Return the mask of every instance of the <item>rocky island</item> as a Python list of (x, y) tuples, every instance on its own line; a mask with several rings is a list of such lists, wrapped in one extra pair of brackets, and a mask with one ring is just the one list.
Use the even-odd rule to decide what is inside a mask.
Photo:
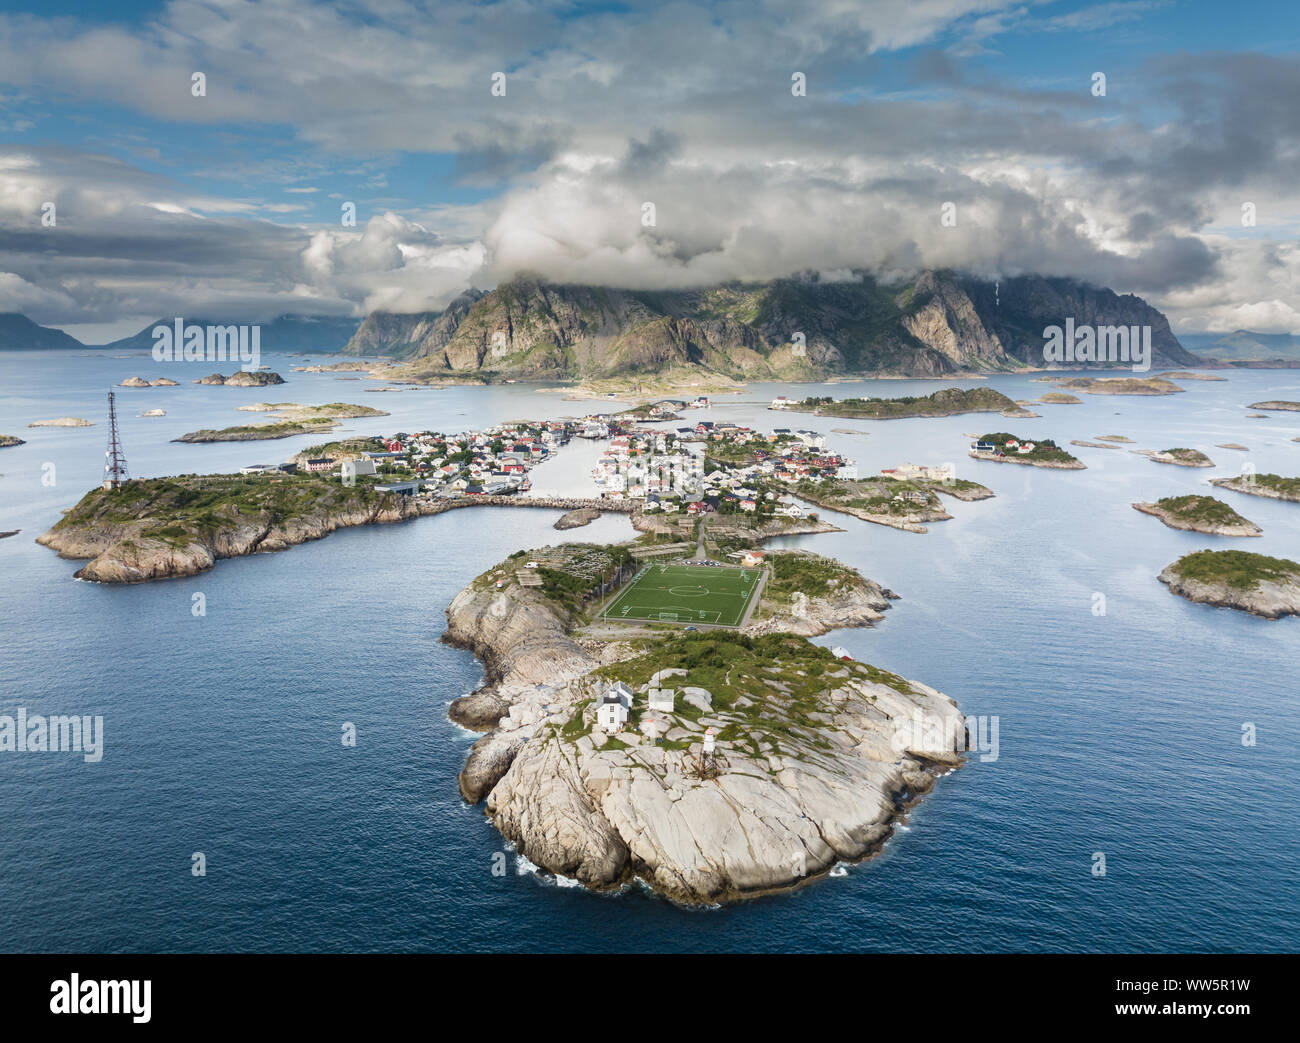
[(211, 568), (218, 559), (279, 550), (323, 537), (341, 527), (402, 521), (422, 513), (413, 499), (379, 492), (363, 482), (350, 487), (318, 475), (287, 475), (279, 479), (233, 475), (186, 476), (126, 481), (119, 490), (93, 489), (36, 541), (71, 559), (91, 559), (75, 573), (76, 578), (111, 583), (129, 583), (197, 574)]
[(1054, 380), (1062, 388), (1082, 390), (1085, 394), (1100, 395), (1116, 395), (1155, 396), (1179, 393), (1185, 390), (1172, 382), (1160, 377), (1125, 377), (1103, 378), (1078, 377)]
[(87, 427), (94, 426), (92, 422), (83, 418), (66, 417), (47, 420), (34, 421), (28, 424), (28, 428), (47, 427)]
[(1008, 417), (1025, 417), (1034, 415), (1005, 395), (986, 386), (967, 390), (956, 388), (943, 389), (927, 396), (835, 400), (828, 397), (812, 397), (786, 405), (787, 409), (810, 413), (820, 416), (856, 419), (892, 419), (922, 417), (940, 417), (982, 412), (996, 412)]
[(206, 429), (186, 434), (172, 441), (186, 443), (201, 443), (266, 440), (280, 439), (305, 434), (330, 432), (339, 426), (341, 419), (388, 416), (387, 412), (369, 407), (339, 403), (333, 403), (317, 406), (302, 406), (291, 403), (274, 404), (261, 403), (240, 408), (247, 411), (267, 412), (268, 416), (277, 417), (279, 422), (239, 425), (217, 430)]
[[(627, 547), (571, 546), (517, 553), (464, 588), (447, 609), (447, 642), (474, 650), (486, 664), (488, 685), (451, 706), (452, 719), (488, 731), (471, 749), (459, 788), (533, 864), (596, 890), (610, 890), (637, 880), (680, 904), (722, 903), (800, 885), (846, 861), (857, 861), (881, 849), (908, 803), (931, 789), (937, 776), (960, 765), (966, 727), (954, 701), (926, 686), (862, 663), (842, 660), (788, 628), (872, 624), (889, 602), (884, 591), (847, 568), (814, 555), (791, 555), (768, 582), (777, 588), (763, 618), (746, 629), (690, 633), (663, 624), (629, 629), (598, 620), (601, 585), (627, 573)], [(541, 558), (541, 585), (521, 584), (519, 564)], [(795, 612), (780, 599), (800, 587)]]
[(161, 378), (157, 380), (150, 381), (138, 376), (132, 376), (121, 382), (120, 387), (131, 388), (168, 387), (178, 386), (178, 382), (167, 378)]
[(872, 523), (923, 534), (927, 532), (926, 523), (949, 520), (953, 517), (944, 508), (939, 498), (940, 493), (967, 502), (992, 498), (995, 493), (979, 483), (953, 477), (939, 480), (882, 478), (815, 483), (806, 481), (798, 483), (792, 491), (798, 497), (816, 505)]
[(1036, 441), (1020, 438), (1006, 432), (982, 434), (970, 448), (968, 455), (975, 459), (1053, 469), (1079, 470), (1087, 468), (1082, 462), (1049, 439)]
[(1269, 619), (1300, 613), (1300, 564), (1293, 561), (1242, 551), (1218, 551), (1202, 550), (1186, 555), (1165, 568), (1158, 577), (1172, 592), (1192, 601), (1241, 610)]
[(601, 512), (594, 508), (581, 508), (567, 512), (558, 519), (552, 526), (557, 530), (566, 530), (586, 526), (601, 516)]
[(20, 439), (15, 436), (5, 435), (0, 435), (0, 448), (19, 446), (25, 444), (25, 440)]
[(1261, 536), (1262, 529), (1239, 514), (1227, 504), (1213, 497), (1196, 495), (1186, 495), (1177, 497), (1166, 497), (1154, 503), (1142, 502), (1133, 504), (1134, 509), (1158, 518), (1170, 528), (1216, 535), (1247, 537)]
[(1178, 466), (1202, 468), (1215, 467), (1214, 463), (1209, 457), (1197, 450), (1186, 448), (1172, 448), (1161, 451), (1139, 450), (1131, 450), (1138, 455), (1143, 455), (1154, 462)]
[(282, 384), (286, 382), (278, 373), (266, 371), (253, 371), (239, 370), (227, 378), (218, 372), (196, 380), (196, 384), (215, 386), (248, 387), (256, 387)]
[(1283, 400), (1270, 400), (1250, 404), (1249, 408), (1262, 410), (1285, 411), (1295, 411), (1300, 412), (1300, 402), (1287, 401)]
[(1300, 478), (1286, 477), (1270, 473), (1262, 474), (1244, 474), (1230, 477), (1210, 479), (1210, 484), (1237, 492), (1261, 497), (1292, 502), (1300, 502)]

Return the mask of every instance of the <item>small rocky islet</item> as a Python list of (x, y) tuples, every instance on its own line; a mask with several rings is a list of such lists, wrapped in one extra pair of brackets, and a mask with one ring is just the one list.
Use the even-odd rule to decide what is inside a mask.
[(1249, 537), (1261, 536), (1262, 531), (1260, 527), (1239, 514), (1227, 504), (1213, 497), (1193, 494), (1176, 497), (1167, 497), (1155, 502), (1141, 502), (1133, 504), (1134, 509), (1157, 518), (1171, 528), (1214, 535)]
[(278, 373), (260, 370), (253, 371), (239, 370), (228, 377), (217, 372), (196, 380), (192, 383), (209, 386), (258, 387), (282, 384), (286, 382)]
[(968, 454), (971, 458), (985, 461), (1060, 470), (1082, 470), (1087, 466), (1050, 439), (1032, 439), (1020, 437), (1007, 432), (994, 432), (980, 435), (970, 447)]
[(1276, 620), (1284, 616), (1300, 614), (1300, 562), (1243, 551), (1200, 550), (1184, 556), (1165, 568), (1158, 577), (1172, 592), (1191, 601), (1245, 611), (1264, 618)]
[(1145, 450), (1130, 450), (1135, 454), (1144, 456), (1154, 462), (1177, 466), (1200, 468), (1207, 468), (1216, 466), (1208, 456), (1198, 450), (1179, 447), (1159, 451)]

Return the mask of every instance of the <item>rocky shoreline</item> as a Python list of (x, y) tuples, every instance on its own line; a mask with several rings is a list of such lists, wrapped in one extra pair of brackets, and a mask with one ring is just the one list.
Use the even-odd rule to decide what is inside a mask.
[(1289, 502), (1300, 502), (1300, 488), (1294, 491), (1288, 487), (1276, 488), (1269, 484), (1269, 479), (1277, 479), (1278, 475), (1250, 474), (1210, 479), (1210, 484), (1244, 494)]
[[(613, 890), (637, 880), (682, 904), (718, 904), (800, 886), (842, 863), (877, 853), (909, 803), (933, 787), (936, 776), (963, 763), (957, 747), (927, 740), (897, 748), (898, 724), (918, 715), (951, 723), (961, 719), (954, 701), (925, 686), (856, 663), (843, 663), (792, 636), (790, 618), (757, 623), (742, 640), (799, 642), (800, 655), (815, 655), (826, 679), (814, 720), (785, 735), (780, 753), (743, 740), (735, 722), (751, 720), (705, 701), (688, 719), (674, 712), (665, 740), (658, 744), (623, 730), (613, 742), (589, 727), (594, 702), (605, 688), (599, 672), (657, 656), (642, 640), (587, 640), (569, 629), (575, 623), (534, 588), (513, 587), (505, 598), (493, 582), (475, 582), (459, 593), (448, 607), (445, 642), (473, 650), (484, 663), (488, 684), (450, 706), (451, 719), (470, 728), (489, 729), (473, 746), (458, 781), (467, 802), (485, 802), (485, 814), (519, 852), (543, 870), (576, 880), (592, 890)], [(811, 600), (803, 622), (812, 634), (843, 625), (869, 625), (879, 619), (890, 594), (868, 580), (855, 596)], [(714, 778), (695, 772), (705, 724), (716, 726), (727, 765)], [(772, 662), (770, 683), (776, 697), (797, 675)], [(688, 670), (671, 668), (655, 674), (665, 684), (689, 681)], [(661, 643), (709, 637), (656, 632)]]
[[(1276, 620), (1288, 615), (1300, 615), (1300, 566), (1293, 562), (1234, 552), (1200, 551), (1187, 555), (1168, 566), (1159, 574), (1158, 579), (1174, 593), (1191, 601), (1244, 611), (1267, 619)], [(1265, 575), (1256, 577), (1251, 581), (1236, 581), (1227, 574), (1209, 579), (1186, 575), (1188, 563), (1208, 558), (1236, 554), (1239, 561), (1263, 561), (1269, 565)]]
[(1238, 516), (1239, 520), (1231, 523), (1214, 523), (1181, 516), (1177, 513), (1150, 502), (1139, 502), (1132, 505), (1137, 511), (1157, 518), (1170, 528), (1207, 534), (1235, 537), (1257, 537), (1262, 535), (1262, 529), (1256, 524)]
[[(133, 583), (192, 576), (211, 569), (217, 560), (286, 550), (299, 544), (320, 539), (341, 528), (394, 523), (462, 508), (494, 506), (570, 510), (592, 508), (629, 514), (636, 507), (632, 502), (553, 498), (479, 496), (433, 501), (397, 495), (371, 493), (361, 485), (352, 490), (326, 481), (319, 490), (335, 501), (316, 502), (289, 517), (276, 509), (234, 511), (216, 527), (188, 523), (166, 503), (155, 509), (146, 506), (131, 515), (113, 513), (103, 490), (91, 490), (63, 519), (35, 540), (67, 559), (90, 561), (74, 573), (75, 578), (104, 583)], [(127, 493), (147, 483), (128, 483), (122, 490)], [(239, 476), (217, 475), (205, 477), (238, 481)], [(145, 480), (156, 484), (169, 480)]]
[(1155, 462), (1169, 465), (1198, 468), (1211, 468), (1217, 466), (1209, 457), (1196, 450), (1180, 448), (1161, 451), (1143, 450), (1130, 450), (1136, 455), (1141, 455)]
[(1046, 469), (1071, 470), (1079, 470), (1086, 469), (1086, 465), (1078, 460), (1064, 461), (1052, 461), (1036, 460), (1026, 457), (1012, 454), (1001, 456), (992, 453), (969, 450), (968, 454), (971, 458), (993, 462), (1015, 464)]
[(566, 530), (586, 526), (600, 517), (602, 513), (596, 508), (580, 508), (575, 510), (567, 512), (556, 521), (553, 526), (557, 530)]

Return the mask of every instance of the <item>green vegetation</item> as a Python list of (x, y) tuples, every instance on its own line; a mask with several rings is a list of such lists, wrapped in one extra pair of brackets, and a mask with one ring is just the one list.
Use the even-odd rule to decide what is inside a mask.
[(628, 547), (621, 545), (604, 545), (575, 543), (541, 549), (515, 551), (502, 563), (477, 577), (471, 586), (478, 590), (489, 590), (499, 582), (514, 582), (526, 562), (537, 562), (536, 574), (541, 583), (535, 589), (563, 613), (573, 617), (581, 616), (592, 601), (600, 596), (602, 584), (612, 584), (622, 569), (625, 575), (635, 562)]
[[(640, 656), (597, 669), (595, 676), (610, 683), (620, 679), (636, 690), (648, 683), (651, 676), (661, 669), (684, 669), (687, 675), (673, 677), (673, 684), (705, 688), (712, 696), (711, 717), (725, 721), (718, 741), (735, 745), (758, 757), (766, 753), (795, 754), (829, 749), (827, 693), (855, 680), (886, 685), (900, 692), (911, 691), (907, 680), (866, 664), (839, 661), (830, 651), (802, 638), (781, 634), (753, 638), (730, 631), (714, 631), (706, 633), (675, 633), (646, 645), (647, 651)], [(676, 715), (695, 722), (701, 714), (679, 697)]]
[(796, 496), (829, 508), (851, 508), (872, 514), (896, 516), (905, 518), (920, 512), (942, 510), (941, 502), (928, 484), (914, 481), (880, 478), (855, 481), (837, 481), (816, 483), (805, 480), (798, 482), (793, 491)]
[(1255, 483), (1280, 494), (1285, 498), (1300, 500), (1300, 478), (1286, 477), (1271, 473), (1254, 475)]
[(386, 450), (386, 443), (379, 437), (369, 437), (367, 438), (355, 438), (316, 445), (300, 451), (297, 455), (299, 459), (350, 457), (360, 456), (363, 452), (382, 452)]
[(266, 440), (280, 439), (324, 430), (328, 431), (338, 426), (338, 421), (328, 417), (312, 417), (298, 420), (261, 424), (237, 425), (221, 429), (203, 429), (186, 434), (172, 441), (190, 443)]
[(1212, 465), (1210, 458), (1200, 451), (1189, 448), (1181, 447), (1179, 448), (1172, 448), (1161, 451), (1161, 455), (1167, 456), (1182, 463), (1201, 466)]
[(980, 387), (966, 390), (955, 388), (944, 389), (927, 396), (910, 396), (895, 398), (847, 399), (837, 401), (828, 397), (811, 397), (792, 407), (801, 411), (814, 411), (823, 416), (851, 418), (891, 419), (896, 418), (950, 416), (964, 413), (1018, 411), (1020, 407), (1009, 397), (991, 388)]
[(855, 570), (832, 559), (805, 552), (771, 553), (767, 558), (770, 576), (763, 592), (764, 599), (785, 603), (791, 601), (796, 593), (802, 593), (810, 598), (826, 596), (835, 591), (853, 588), (860, 584), (861, 578)]
[(230, 475), (192, 475), (127, 481), (119, 490), (94, 489), (86, 494), (51, 530), (66, 533), (81, 528), (95, 531), (117, 529), (124, 536), (158, 539), (178, 548), (194, 541), (209, 543), (219, 534), (250, 525), (283, 525), (298, 520), (317, 520), (335, 512), (371, 512), (394, 498), (360, 482), (350, 487), (322, 476), (301, 474), (274, 477)]
[(1156, 502), (1156, 506), (1168, 512), (1178, 520), (1206, 525), (1245, 525), (1250, 523), (1227, 504), (1213, 497), (1193, 494), (1183, 496), (1163, 498)]
[(1262, 581), (1284, 582), (1300, 580), (1300, 564), (1289, 560), (1244, 551), (1230, 550), (1218, 551), (1204, 550), (1189, 554), (1170, 566), (1182, 579), (1212, 584), (1222, 584), (1243, 591), (1255, 590)]

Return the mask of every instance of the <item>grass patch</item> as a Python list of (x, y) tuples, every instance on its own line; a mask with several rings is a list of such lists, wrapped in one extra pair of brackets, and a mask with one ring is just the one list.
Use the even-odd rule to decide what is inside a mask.
[(1254, 590), (1264, 581), (1282, 582), (1300, 579), (1300, 564), (1293, 561), (1250, 552), (1231, 550), (1218, 551), (1202, 550), (1185, 556), (1171, 567), (1183, 579), (1213, 584), (1218, 583), (1240, 590)]

